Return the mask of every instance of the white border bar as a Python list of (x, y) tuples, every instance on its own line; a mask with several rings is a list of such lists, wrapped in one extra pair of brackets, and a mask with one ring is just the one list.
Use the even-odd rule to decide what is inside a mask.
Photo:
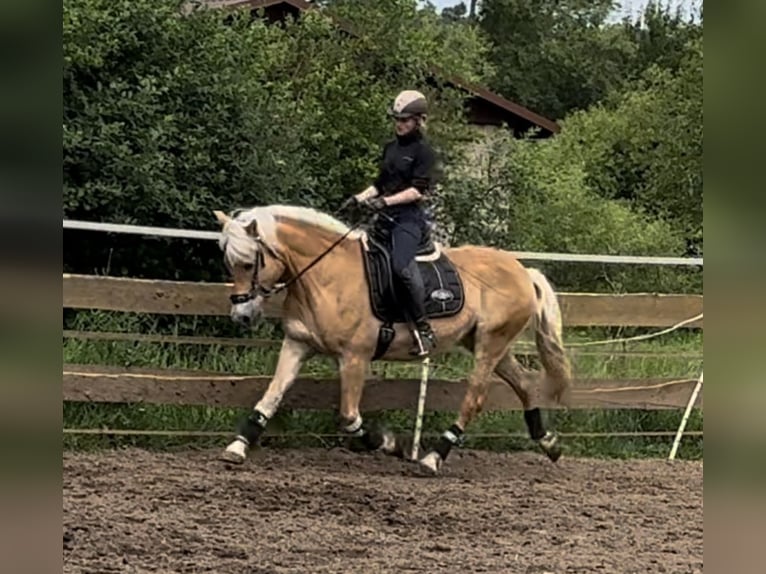
[[(514, 251), (513, 254), (518, 258), (524, 260), (599, 263), (698, 266), (703, 266), (703, 258), (662, 257), (644, 256), (601, 255), (554, 253), (523, 252)], [(218, 240), (220, 236), (219, 232), (199, 230), (192, 230), (121, 224), (91, 222), (65, 219), (63, 223), (63, 229), (71, 229), (106, 232), (192, 239)]]
[(220, 236), (219, 232), (156, 227), (92, 222), (72, 220), (63, 220), (63, 229), (71, 229), (129, 234), (148, 235), (162, 237), (170, 237), (192, 239), (201, 239), (218, 240)]

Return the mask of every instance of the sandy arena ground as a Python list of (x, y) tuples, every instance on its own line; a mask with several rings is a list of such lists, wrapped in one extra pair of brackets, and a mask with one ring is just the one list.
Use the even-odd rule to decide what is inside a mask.
[(216, 460), (219, 451), (164, 453), (129, 450), (63, 455), (63, 531), (64, 573), (158, 572), (273, 573), (347, 573), (352, 574), (418, 572), (439, 573), (694, 573), (703, 571), (703, 463), (695, 462), (589, 460), (564, 457), (555, 465), (535, 453), (503, 454), (462, 450), (453, 451), (440, 476), (427, 478), (413, 463), (379, 454), (356, 454), (343, 449), (265, 450), (256, 451), (242, 467), (228, 467)]

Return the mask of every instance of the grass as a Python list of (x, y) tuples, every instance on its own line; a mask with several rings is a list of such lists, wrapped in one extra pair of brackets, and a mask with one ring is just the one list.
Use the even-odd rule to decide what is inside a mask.
[[(190, 369), (268, 376), (274, 372), (278, 348), (247, 348), (230, 346), (64, 339), (63, 360), (67, 363)], [(696, 378), (702, 367), (702, 358), (688, 355), (701, 354), (702, 334), (698, 331), (679, 331), (659, 339), (594, 348), (572, 348), (575, 373), (580, 378), (648, 378), (653, 377)], [(218, 407), (64, 403), (64, 427), (157, 430), (232, 431), (243, 410)], [(241, 336), (227, 319), (168, 317), (87, 311), (65, 316), (65, 328), (73, 329), (206, 336)], [(548, 424), (562, 432), (623, 432), (676, 430), (682, 415), (680, 411), (622, 410), (552, 410), (545, 413)], [(270, 423), (264, 442), (273, 446), (336, 445), (340, 439), (320, 436), (338, 432), (334, 412), (290, 411), (282, 409)], [(469, 430), (466, 447), (499, 450), (521, 450), (535, 447), (525, 436), (526, 430), (521, 412), (489, 413), (481, 414)], [(667, 456), (673, 436), (660, 437), (566, 437), (565, 450), (572, 455), (611, 457)], [(222, 446), (225, 437), (175, 437), (64, 435), (64, 448), (87, 449), (126, 445), (161, 448)], [(435, 361), (432, 377), (462, 379), (471, 368), (472, 357), (457, 353)], [(567, 344), (629, 336), (642, 331), (618, 331), (611, 329), (574, 329), (564, 332)], [(380, 420), (396, 431), (412, 432), (413, 414), (402, 410), (377, 413), (365, 413), (366, 421)], [(387, 377), (419, 378), (419, 364), (379, 363), (372, 370)], [(309, 361), (302, 371), (303, 376), (334, 377), (338, 371), (328, 358), (318, 357)], [(454, 413), (428, 413), (424, 419), (426, 437), (434, 436), (453, 423)], [(678, 458), (702, 458), (702, 437), (684, 437)], [(248, 336), (261, 338), (279, 338), (278, 327), (268, 324)], [(695, 410), (686, 430), (702, 430), (702, 413)], [(622, 351), (647, 353), (641, 356), (621, 356)], [(614, 354), (594, 355), (593, 351), (610, 351)], [(482, 438), (480, 434), (494, 434), (499, 436)]]

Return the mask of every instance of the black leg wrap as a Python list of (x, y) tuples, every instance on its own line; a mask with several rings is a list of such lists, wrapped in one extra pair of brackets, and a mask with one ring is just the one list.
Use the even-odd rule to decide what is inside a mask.
[(381, 432), (377, 429), (373, 429), (369, 430), (365, 429), (361, 439), (364, 446), (367, 450), (376, 450), (380, 448), (383, 444), (383, 436)]
[(241, 423), (239, 427), (239, 435), (245, 439), (250, 444), (255, 444), (265, 430), (268, 419), (261, 413), (257, 410), (254, 409)]
[(540, 410), (539, 408), (534, 408), (529, 410), (524, 410), (524, 416), (530, 435), (533, 440), (539, 440), (545, 435), (545, 431), (543, 425)]
[(434, 449), (434, 451), (438, 453), (443, 461), (447, 459), (448, 454), (453, 446), (459, 446), (463, 443), (464, 437), (463, 431), (454, 423), (447, 431), (445, 431), (439, 439)]

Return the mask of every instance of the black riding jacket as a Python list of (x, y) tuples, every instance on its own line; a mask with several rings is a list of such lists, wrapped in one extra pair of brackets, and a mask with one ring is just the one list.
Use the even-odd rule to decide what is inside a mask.
[[(410, 187), (414, 187), (427, 197), (431, 192), (436, 178), (436, 156), (430, 145), (418, 129), (403, 136), (398, 136), (384, 147), (378, 176), (373, 183), (381, 196), (388, 196), (393, 195)], [(406, 219), (414, 219), (421, 220), (425, 218), (424, 201), (420, 201), (385, 207), (385, 213), (397, 220)]]

